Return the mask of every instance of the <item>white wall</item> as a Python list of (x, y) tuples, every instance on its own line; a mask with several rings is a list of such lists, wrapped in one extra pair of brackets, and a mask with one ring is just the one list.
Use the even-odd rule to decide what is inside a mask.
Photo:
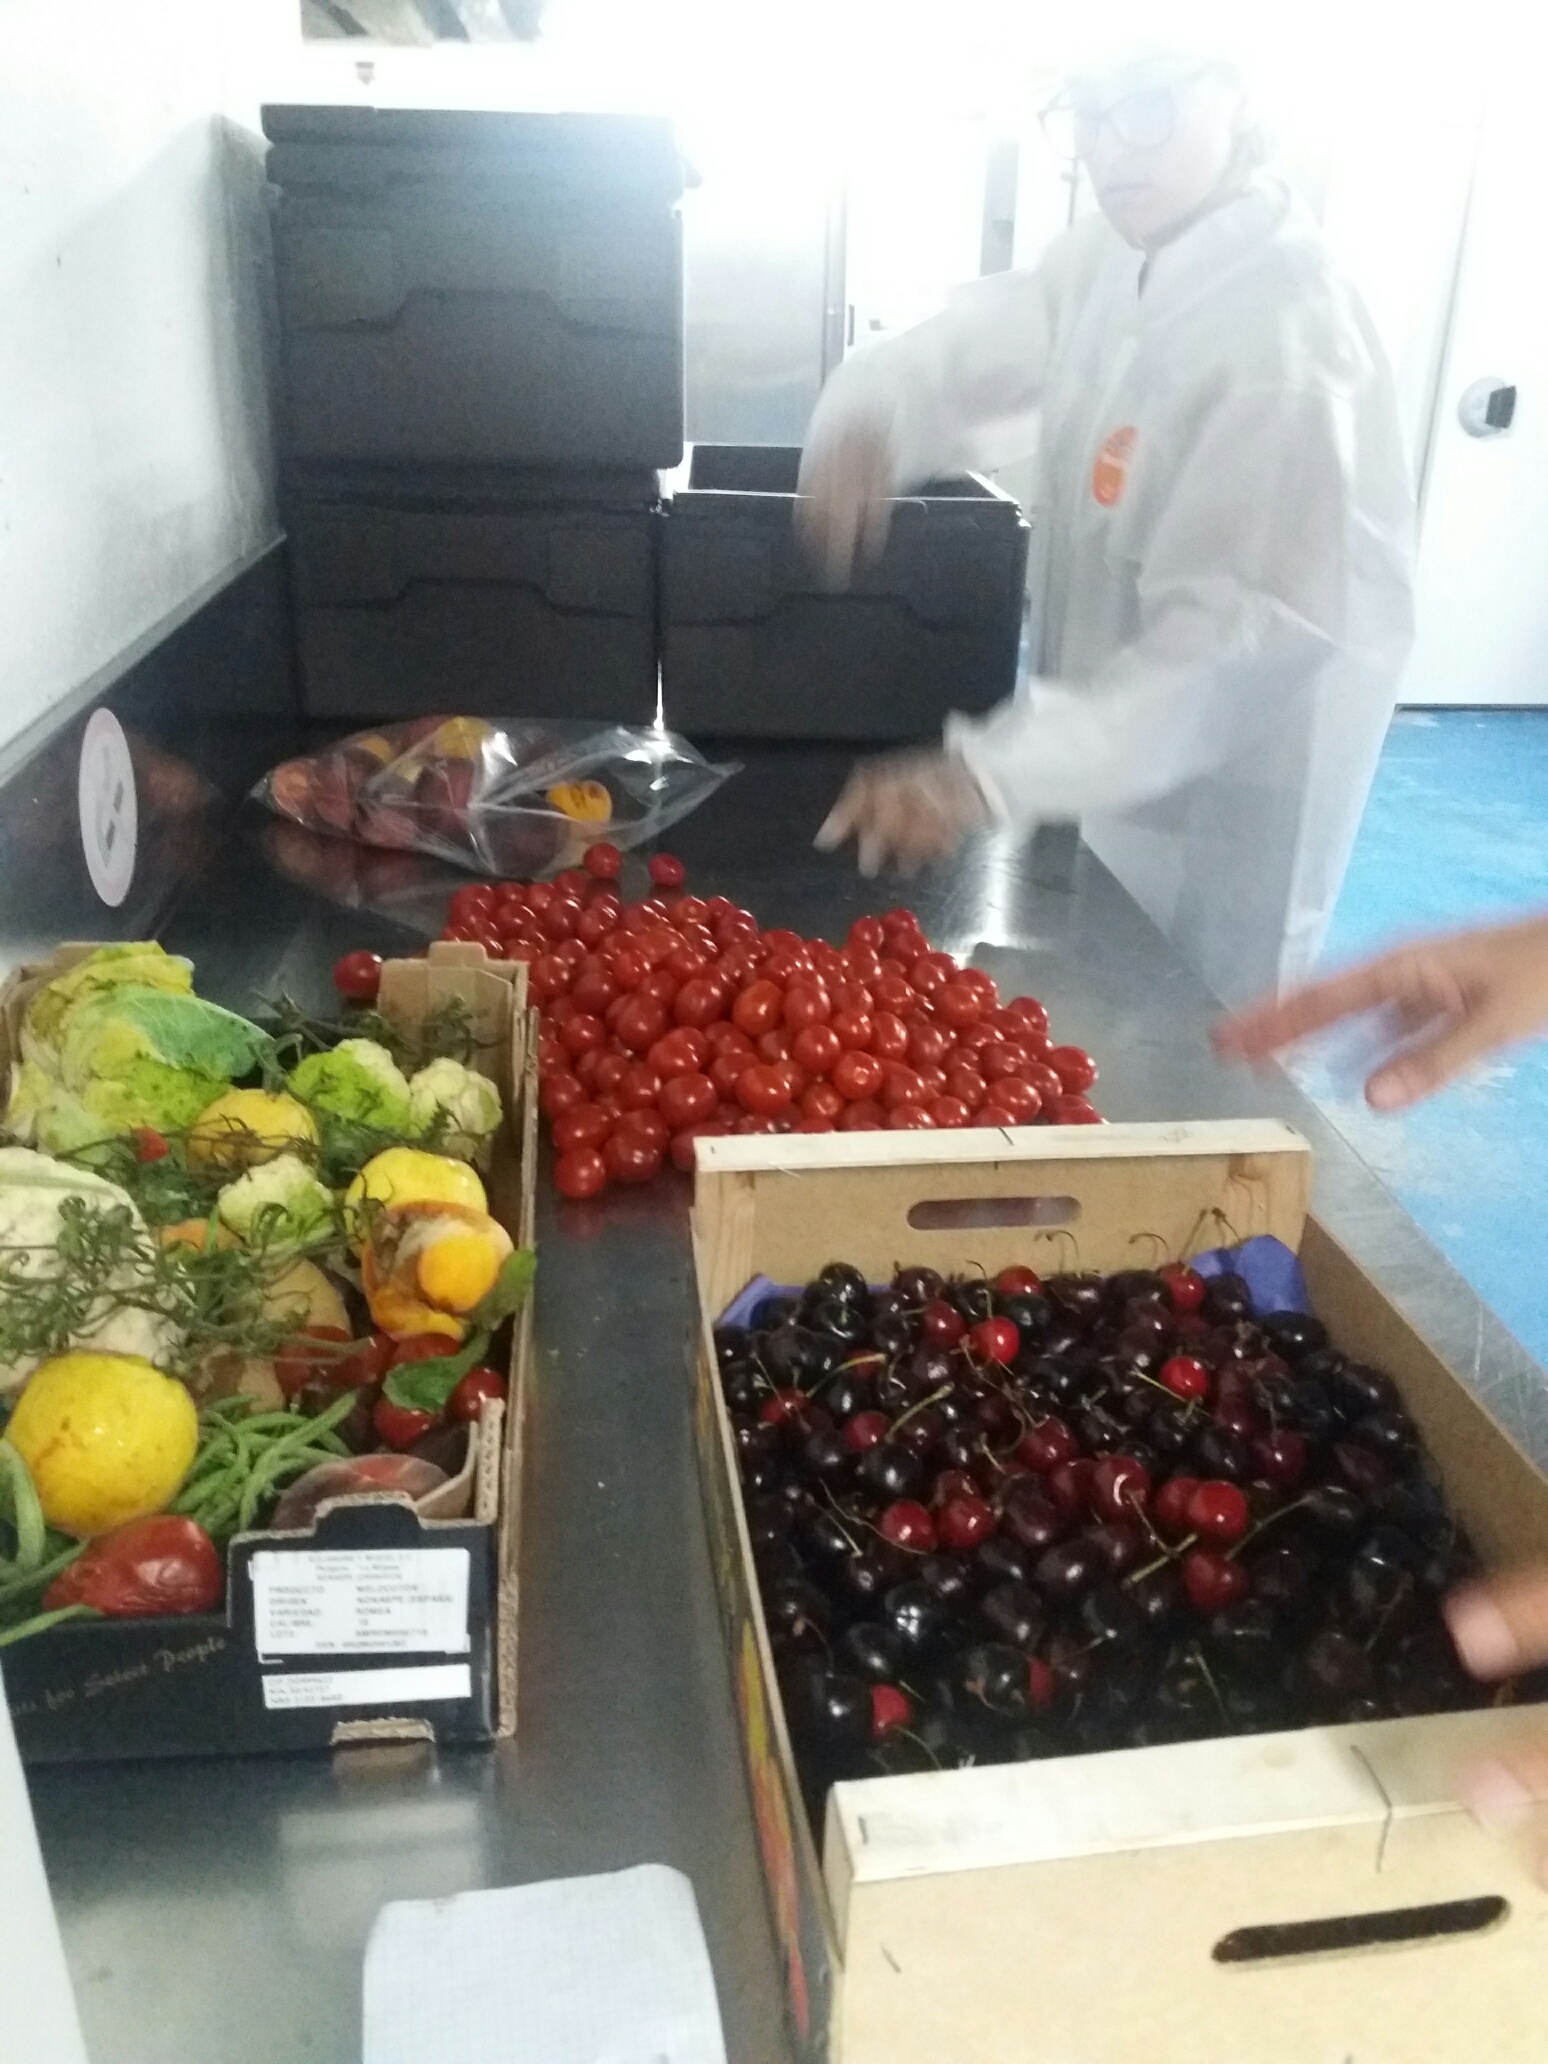
[(252, 128), (263, 56), (299, 33), (291, 0), (0, 0), (0, 746), (277, 536), (269, 471), (256, 275), (262, 248), (262, 155)]

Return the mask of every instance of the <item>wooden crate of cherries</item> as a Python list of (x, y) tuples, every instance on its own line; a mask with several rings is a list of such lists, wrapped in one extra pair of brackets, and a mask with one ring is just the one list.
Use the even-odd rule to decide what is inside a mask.
[(1201, 1275), (1188, 1265), (1040, 1277), (1026, 1266), (949, 1280), (925, 1266), (903, 1267), (882, 1287), (837, 1260), (799, 1291), (767, 1294), (747, 1325), (721, 1324), (714, 1336), (764, 1610), (802, 1782), (820, 1835), (822, 1795), (835, 1780), (1449, 1710), (1491, 1700), (1460, 1668), (1438, 1609), (1445, 1593), (1476, 1566), (1392, 1378), (1341, 1354), (1316, 1317), (1294, 1310), (1259, 1315), (1239, 1274)]

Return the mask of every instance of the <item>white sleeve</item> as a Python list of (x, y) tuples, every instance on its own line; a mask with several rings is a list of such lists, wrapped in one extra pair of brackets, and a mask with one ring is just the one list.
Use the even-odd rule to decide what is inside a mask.
[(803, 454), (803, 475), (821, 467), (828, 450), (859, 421), (880, 421), (888, 427), (893, 492), (904, 492), (932, 478), (1000, 465), (1028, 455), (1033, 442), (1033, 422), (1050, 355), (1061, 266), (1053, 254), (1034, 270), (992, 274), (958, 289), (944, 312), (895, 337), (852, 353), (831, 375), (814, 410)]
[[(1139, 630), (1086, 684), (1043, 679), (981, 721), (953, 717), (946, 733), (1003, 819), (1015, 822), (1076, 817), (1089, 810), (1133, 808), (1170, 792), (1230, 760), (1259, 725), (1263, 700), (1290, 692), (1349, 640), (1353, 562), (1362, 552), (1351, 472), (1354, 430), (1351, 399), (1332, 392), (1245, 390), (1223, 400), (1191, 445), (1146, 541), (1138, 576)], [(1143, 492), (1136, 468), (1129, 492)]]

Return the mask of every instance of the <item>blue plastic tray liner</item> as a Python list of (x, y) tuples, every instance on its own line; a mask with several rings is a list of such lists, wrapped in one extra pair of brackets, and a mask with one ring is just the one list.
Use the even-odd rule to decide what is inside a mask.
[[(1247, 1285), (1258, 1315), (1287, 1311), (1311, 1313), (1312, 1307), (1301, 1266), (1294, 1252), (1273, 1236), (1255, 1236), (1233, 1248), (1214, 1249), (1193, 1257), (1191, 1265), (1202, 1277), (1210, 1278), (1232, 1273), (1240, 1275)], [(752, 1327), (761, 1304), (774, 1297), (799, 1295), (801, 1286), (781, 1286), (762, 1274), (752, 1279), (718, 1318), (717, 1325)]]

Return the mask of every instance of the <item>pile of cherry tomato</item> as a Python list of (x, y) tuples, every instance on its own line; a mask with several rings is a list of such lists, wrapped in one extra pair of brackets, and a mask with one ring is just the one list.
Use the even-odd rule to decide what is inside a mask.
[(696, 1139), (713, 1135), (1100, 1123), (1088, 1096), (1098, 1070), (1084, 1049), (1051, 1044), (1046, 1010), (1032, 997), (1002, 1002), (990, 977), (930, 948), (914, 914), (904, 908), (854, 921), (843, 948), (760, 923), (726, 898), (685, 894), (683, 863), (663, 853), (648, 862), (653, 894), (627, 905), (619, 893), (620, 852), (604, 842), (551, 882), (471, 884), (454, 892), (444, 938), (479, 941), (491, 955), (527, 961), (531, 1000), (541, 1010), (540, 1096), (556, 1148), (556, 1184), (567, 1198), (593, 1198), (611, 1183), (646, 1183), (670, 1160), (691, 1171)]

